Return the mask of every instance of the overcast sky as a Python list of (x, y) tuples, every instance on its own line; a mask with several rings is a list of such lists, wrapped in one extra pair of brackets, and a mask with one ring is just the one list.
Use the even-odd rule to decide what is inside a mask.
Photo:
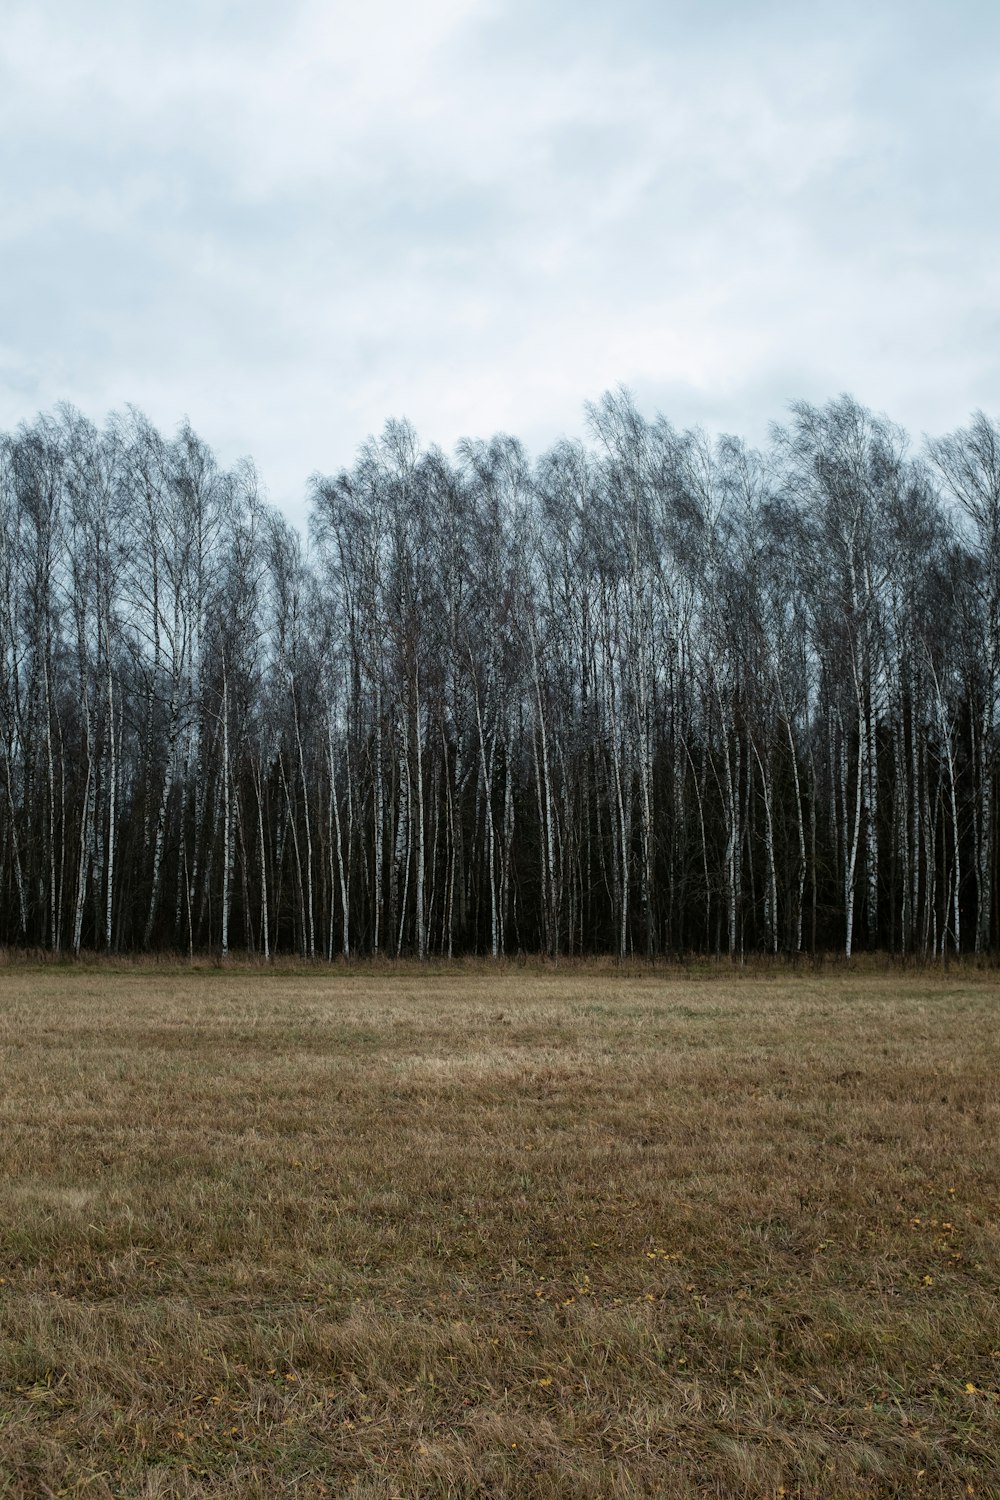
[(761, 439), (792, 398), (824, 399), (845, 389), (919, 432), (956, 426), (977, 405), (1000, 416), (1000, 6), (966, 0), (814, 6), (735, 0), (277, 0), (0, 0), (0, 426), (9, 427), (64, 398), (96, 418), (131, 400), (169, 431), (184, 414), (227, 462), (251, 453), (273, 500), (301, 521), (306, 476), (349, 463), (358, 444), (390, 415), (408, 415), (428, 442), (514, 430), (534, 448), (583, 429), (582, 402), (625, 382), (647, 412)]

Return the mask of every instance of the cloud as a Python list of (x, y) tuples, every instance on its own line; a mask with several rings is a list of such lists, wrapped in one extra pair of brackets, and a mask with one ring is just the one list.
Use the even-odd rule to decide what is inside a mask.
[(0, 423), (11, 424), (64, 397), (94, 414), (131, 399), (167, 428), (185, 412), (226, 460), (252, 452), (275, 499), (301, 518), (304, 476), (349, 462), (357, 444), (389, 415), (409, 414), (428, 441), (513, 428), (536, 446), (581, 427), (581, 403), (622, 380), (673, 418), (761, 436), (788, 399), (848, 389), (917, 429), (955, 424), (974, 404), (997, 408), (995, 198), (989, 187), (999, 126), (992, 63), (1000, 22), (971, 2), (951, 7), (849, 4), (822, 18), (786, 4), (576, 4), (529, 5), (526, 0), (255, 4), (208, 0), (147, 8), (106, 0), (72, 10), (59, 0), (12, 0), (0, 39), (0, 178), (6, 209), (0, 228)]

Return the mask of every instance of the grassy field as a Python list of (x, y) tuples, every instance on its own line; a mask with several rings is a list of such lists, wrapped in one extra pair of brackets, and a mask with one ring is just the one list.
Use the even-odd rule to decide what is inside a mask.
[(249, 973), (7, 968), (0, 973), (0, 1496), (447, 1497), (1000, 1496), (1000, 1033), (996, 979), (981, 974), (635, 975), (588, 971)]

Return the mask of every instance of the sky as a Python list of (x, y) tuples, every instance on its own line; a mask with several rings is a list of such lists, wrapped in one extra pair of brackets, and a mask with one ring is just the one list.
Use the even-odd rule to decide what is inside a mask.
[(388, 417), (408, 416), (427, 443), (513, 430), (534, 450), (585, 431), (584, 403), (624, 383), (646, 413), (762, 441), (793, 399), (822, 401), (846, 390), (920, 434), (955, 428), (977, 407), (1000, 417), (1000, 6), (967, 0), (845, 1), (832, 7), (736, 0), (241, 0), (0, 0), (0, 427), (10, 428), (65, 399), (95, 419), (132, 402), (168, 433), (185, 416), (227, 464), (251, 454), (271, 500), (301, 523), (309, 474), (339, 470)]

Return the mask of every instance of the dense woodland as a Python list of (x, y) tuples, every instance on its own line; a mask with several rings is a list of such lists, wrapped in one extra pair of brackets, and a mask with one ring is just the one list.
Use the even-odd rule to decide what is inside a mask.
[(0, 942), (75, 951), (170, 949), (334, 957), (341, 954), (790, 952), (878, 947), (919, 956), (997, 946), (997, 704), (1000, 643), (1000, 427), (978, 414), (966, 428), (914, 451), (901, 429), (844, 397), (822, 408), (797, 404), (764, 451), (644, 419), (624, 392), (588, 408), (588, 442), (561, 443), (532, 464), (514, 437), (423, 450), (409, 425), (392, 421), (346, 471), (312, 480), (308, 542), (263, 501), (250, 463), (225, 471), (188, 425), (166, 438), (134, 410), (98, 428), (67, 407), (0, 438)]

